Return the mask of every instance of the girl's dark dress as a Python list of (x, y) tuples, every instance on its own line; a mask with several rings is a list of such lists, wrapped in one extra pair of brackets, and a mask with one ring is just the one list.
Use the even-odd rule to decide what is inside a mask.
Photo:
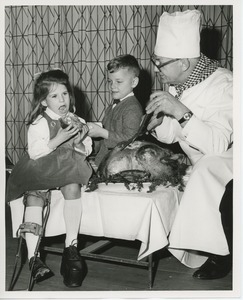
[[(8, 180), (7, 185), (6, 201), (8, 202), (18, 198), (28, 191), (51, 189), (64, 186), (72, 183), (87, 184), (92, 173), (92, 168), (86, 159), (85, 155), (78, 152), (73, 148), (73, 139), (70, 139), (62, 144), (49, 154), (35, 160), (31, 159), (28, 154), (25, 154), (18, 162), (15, 166)], [(61, 126), (60, 121), (51, 119), (45, 112), (43, 117), (47, 120), (50, 132), (50, 139), (54, 138)]]

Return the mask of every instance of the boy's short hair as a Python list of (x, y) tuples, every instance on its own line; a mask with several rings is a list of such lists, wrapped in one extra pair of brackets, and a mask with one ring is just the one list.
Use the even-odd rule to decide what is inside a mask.
[(140, 72), (140, 68), (137, 60), (134, 56), (127, 54), (125, 55), (121, 55), (114, 58), (109, 62), (107, 66), (107, 70), (111, 73), (112, 73), (122, 68), (127, 68), (131, 71), (133, 72), (136, 77), (139, 77)]

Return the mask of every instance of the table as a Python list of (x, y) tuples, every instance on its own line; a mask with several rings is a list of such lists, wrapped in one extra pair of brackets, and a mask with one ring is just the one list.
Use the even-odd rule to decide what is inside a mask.
[[(156, 251), (165, 247), (168, 243), (167, 237), (172, 226), (179, 203), (179, 193), (177, 188), (171, 187), (165, 188), (160, 186), (153, 193), (147, 193), (145, 188), (142, 192), (134, 191), (128, 191), (122, 183), (100, 185), (100, 189), (88, 193), (83, 190), (81, 199), (82, 211), (81, 223), (79, 232), (86, 235), (99, 236), (129, 240), (141, 240), (141, 247), (138, 256), (139, 260)], [(65, 225), (63, 215), (63, 210), (64, 200), (60, 191), (54, 190), (52, 194), (50, 215), (47, 224), (45, 234), (47, 236), (55, 236), (65, 233)], [(10, 203), (11, 208), (13, 231), (13, 236), (16, 237), (16, 233), (19, 226), (22, 222), (24, 207), (22, 203), (22, 197)]]
[[(156, 251), (165, 247), (168, 245), (168, 236), (172, 226), (179, 204), (179, 190), (175, 187), (158, 187), (153, 193), (147, 193), (149, 183), (145, 184), (141, 192), (134, 190), (131, 191), (127, 190), (123, 183), (111, 184), (100, 184), (98, 190), (91, 192), (86, 192), (82, 188), (81, 206), (82, 204), (82, 214), (79, 232), (81, 234), (94, 236), (128, 240), (139, 240), (141, 243), (137, 259), (139, 261)], [(55, 236), (65, 233), (65, 225), (63, 217), (63, 211), (64, 199), (59, 189), (52, 192), (50, 213), (45, 232), (45, 236)], [(12, 220), (13, 236), (16, 236), (16, 232), (19, 226), (22, 222), (24, 207), (22, 201), (22, 197), (10, 203), (11, 208)], [(80, 253), (86, 253), (85, 250)]]

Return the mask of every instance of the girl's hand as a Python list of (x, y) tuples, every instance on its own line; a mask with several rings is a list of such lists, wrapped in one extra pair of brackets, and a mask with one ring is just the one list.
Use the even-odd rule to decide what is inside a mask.
[(74, 144), (77, 145), (81, 143), (85, 138), (87, 135), (89, 131), (89, 129), (87, 125), (85, 124), (84, 124), (81, 131), (78, 132), (77, 136), (75, 136), (74, 140)]
[(57, 147), (64, 142), (68, 140), (78, 133), (79, 131), (80, 130), (76, 127), (73, 127), (71, 123), (69, 126), (64, 129), (62, 128), (60, 128), (57, 134), (54, 138), (49, 141), (48, 146), (52, 149), (56, 148)]

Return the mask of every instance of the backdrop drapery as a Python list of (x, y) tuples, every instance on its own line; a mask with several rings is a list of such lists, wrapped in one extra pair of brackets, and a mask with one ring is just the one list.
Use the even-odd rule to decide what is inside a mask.
[(58, 67), (68, 73), (75, 92), (77, 113), (88, 121), (101, 121), (105, 110), (111, 101), (106, 79), (107, 78), (106, 67), (109, 60), (118, 55), (128, 53), (134, 55), (138, 60), (146, 76), (142, 79), (141, 89), (147, 88), (147, 92), (137, 90), (138, 96), (147, 96), (151, 90), (160, 89), (159, 81), (150, 60), (155, 43), (158, 23), (161, 15), (164, 11), (172, 12), (178, 10), (182, 11), (196, 8), (202, 12), (202, 50), (205, 54), (218, 59), (222, 66), (232, 70), (233, 50), (232, 42), (233, 6), (190, 6), (186, 5), (176, 6), (161, 6), (154, 5), (150, 6), (5, 6), (5, 82), (6, 92), (5, 96), (6, 108), (5, 114), (6, 134), (6, 156), (15, 164), (27, 148), (27, 130), (26, 123), (32, 97), (33, 83), (37, 73)]

